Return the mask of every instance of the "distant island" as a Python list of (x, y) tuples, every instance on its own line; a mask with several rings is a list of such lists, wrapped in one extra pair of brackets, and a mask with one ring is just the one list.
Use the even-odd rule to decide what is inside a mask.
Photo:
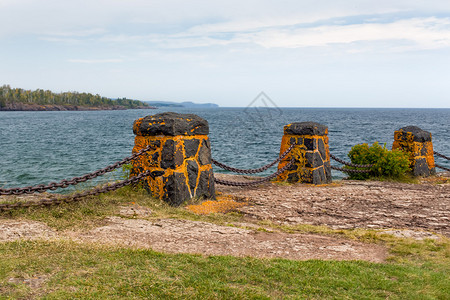
[(148, 104), (152, 106), (159, 107), (177, 107), (198, 108), (215, 108), (219, 107), (219, 105), (212, 103), (204, 103), (184, 102), (180, 102), (160, 101), (144, 101)]
[(87, 93), (72, 92), (54, 93), (48, 90), (39, 89), (34, 91), (17, 88), (12, 88), (8, 85), (4, 85), (0, 87), (0, 111), (63, 111), (86, 110), (114, 110), (137, 109), (153, 109), (157, 108), (141, 101), (124, 98), (113, 99)]

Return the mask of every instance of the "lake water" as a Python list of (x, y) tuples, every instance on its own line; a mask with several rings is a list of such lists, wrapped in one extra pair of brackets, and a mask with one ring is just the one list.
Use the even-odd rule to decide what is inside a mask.
[[(20, 186), (34, 185), (82, 175), (104, 167), (130, 155), (134, 142), (132, 126), (135, 119), (148, 115), (168, 111), (197, 114), (209, 121), (213, 158), (229, 165), (239, 168), (257, 168), (275, 159), (278, 155), (284, 125), (294, 122), (313, 121), (329, 126), (330, 151), (335, 155), (348, 160), (346, 155), (353, 145), (361, 143), (372, 143), (377, 141), (391, 149), (394, 131), (405, 126), (414, 125), (431, 132), (435, 151), (450, 155), (450, 109), (364, 109), (332, 108), (225, 108), (203, 109), (171, 108), (170, 109), (113, 111), (35, 112), (0, 112), (0, 187), (6, 188)], [(119, 178), (122, 172), (116, 172), (91, 183), (94, 184)], [(436, 158), (438, 163), (450, 168), (450, 162)], [(333, 176), (337, 178), (344, 177), (342, 173), (333, 171)], [(276, 166), (262, 174), (266, 175), (275, 171)], [(215, 172), (225, 172), (216, 168)]]

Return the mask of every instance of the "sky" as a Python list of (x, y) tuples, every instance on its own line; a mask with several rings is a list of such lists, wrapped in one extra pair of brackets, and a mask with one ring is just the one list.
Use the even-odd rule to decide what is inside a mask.
[(281, 107), (399, 107), (450, 108), (450, 1), (418, 0), (310, 0), (280, 1), (270, 0), (192, 0), (188, 1), (166, 0), (0, 0), (0, 84), (27, 89), (46, 89), (56, 92), (74, 91), (91, 93), (113, 98), (124, 97), (138, 100), (212, 102), (221, 106), (244, 107), (252, 104), (262, 92), (270, 98), (269, 104)]

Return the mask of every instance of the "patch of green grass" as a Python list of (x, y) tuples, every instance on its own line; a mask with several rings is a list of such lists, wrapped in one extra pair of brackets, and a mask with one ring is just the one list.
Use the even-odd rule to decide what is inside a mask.
[(408, 174), (402, 174), (397, 177), (388, 177), (390, 176), (385, 177), (377, 176), (372, 176), (367, 179), (369, 181), (376, 181), (395, 182), (403, 183), (416, 184), (420, 184), (420, 180), (418, 178), (411, 175), (407, 173)]
[[(1, 298), (21, 298), (45, 296), (45, 299), (134, 299), (138, 298), (163, 299), (294, 299), (302, 298), (319, 299), (347, 298), (352, 299), (444, 299), (450, 294), (448, 277), (449, 267), (429, 263), (418, 266), (405, 264), (380, 264), (357, 261), (294, 261), (282, 259), (262, 259), (176, 254), (163, 254), (148, 250), (123, 249), (87, 244), (82, 245), (72, 242), (53, 241), (23, 242), (0, 243), (0, 268)], [(24, 283), (12, 283), (11, 278), (31, 279), (40, 277), (47, 278), (39, 285), (34, 287)]]
[(275, 184), (275, 185), (282, 186), (290, 186), (293, 184), (286, 181), (272, 180), (271, 182)]

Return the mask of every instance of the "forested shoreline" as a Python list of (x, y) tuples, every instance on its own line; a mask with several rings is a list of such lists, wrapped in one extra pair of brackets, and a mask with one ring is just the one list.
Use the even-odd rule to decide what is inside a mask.
[(19, 88), (12, 88), (8, 85), (4, 85), (0, 87), (0, 111), (18, 111), (29, 110), (33, 111), (42, 110), (104, 110), (135, 109), (148, 109), (155, 108), (143, 102), (137, 100), (133, 100), (125, 98), (112, 99), (89, 93), (70, 92), (56, 93), (49, 90), (38, 89), (33, 91)]

